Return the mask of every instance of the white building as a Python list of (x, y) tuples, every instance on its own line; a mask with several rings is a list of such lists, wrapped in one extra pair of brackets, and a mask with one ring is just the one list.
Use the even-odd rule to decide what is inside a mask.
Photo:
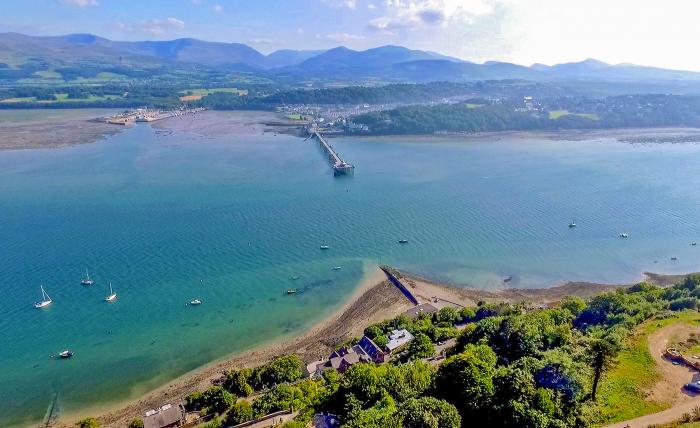
[(394, 330), (390, 333), (388, 342), (386, 346), (389, 351), (391, 352), (402, 347), (414, 339), (414, 336), (410, 332), (405, 329), (400, 330)]

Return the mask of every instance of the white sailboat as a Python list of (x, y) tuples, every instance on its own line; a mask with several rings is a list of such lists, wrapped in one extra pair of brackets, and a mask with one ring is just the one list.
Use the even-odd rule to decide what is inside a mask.
[(34, 307), (38, 309), (40, 309), (46, 307), (52, 303), (52, 300), (48, 295), (43, 288), (43, 285), (41, 285), (42, 299), (41, 301), (35, 302)]
[(86, 268), (86, 276), (85, 278), (81, 280), (81, 284), (84, 285), (89, 286), (94, 284), (94, 281), (90, 279), (88, 270)]
[(113, 292), (112, 285), (110, 281), (109, 285), (110, 289), (110, 293), (109, 295), (105, 297), (105, 301), (108, 302), (112, 302), (116, 300), (117, 298), (117, 294)]

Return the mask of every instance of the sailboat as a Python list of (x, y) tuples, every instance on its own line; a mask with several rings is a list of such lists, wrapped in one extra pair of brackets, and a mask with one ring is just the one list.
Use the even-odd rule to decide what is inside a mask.
[(42, 299), (41, 301), (35, 302), (34, 307), (38, 309), (40, 309), (46, 307), (52, 303), (52, 300), (48, 295), (43, 288), (43, 285), (41, 285)]
[(86, 268), (86, 276), (85, 278), (81, 280), (81, 284), (87, 286), (93, 285), (94, 283), (94, 281), (90, 279), (88, 270)]
[(105, 297), (105, 301), (108, 302), (112, 302), (116, 300), (117, 298), (117, 294), (113, 292), (112, 285), (110, 281), (109, 285), (110, 289), (110, 293), (109, 295)]

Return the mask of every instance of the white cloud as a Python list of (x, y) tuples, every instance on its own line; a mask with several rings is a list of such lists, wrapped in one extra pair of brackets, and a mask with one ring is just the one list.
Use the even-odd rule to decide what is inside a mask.
[(318, 35), (315, 37), (338, 43), (346, 43), (359, 42), (367, 40), (367, 37), (360, 35), (353, 34), (341, 32), (339, 33), (334, 33), (322, 35)]
[(500, 0), (385, 0), (386, 14), (369, 22), (368, 27), (373, 30), (385, 31), (418, 29), (423, 27), (438, 26), (444, 27), (452, 23), (463, 25), (472, 23), (483, 16), (493, 14)]
[(373, 3), (369, 3), (367, 6), (368, 9), (371, 10), (375, 10), (377, 8), (375, 4)]
[(277, 43), (273, 40), (265, 38), (253, 38), (247, 41), (248, 44), (259, 45), (273, 45)]
[(223, 6), (220, 5), (220, 4), (216, 4), (212, 6), (212, 10), (216, 13), (221, 13), (223, 10)]
[(190, 0), (192, 4), (196, 5), (200, 5), (202, 4), (202, 0)]
[(320, 0), (324, 3), (326, 3), (336, 7), (342, 7), (350, 9), (356, 9), (357, 5), (357, 0)]
[(95, 0), (59, 0), (61, 4), (72, 6), (82, 7), (93, 6), (97, 6), (99, 1)]
[(143, 34), (153, 36), (165, 36), (177, 32), (185, 27), (185, 23), (181, 20), (171, 17), (163, 19), (153, 19), (137, 22), (139, 23), (132, 23), (116, 22), (116, 29), (122, 32), (129, 33)]

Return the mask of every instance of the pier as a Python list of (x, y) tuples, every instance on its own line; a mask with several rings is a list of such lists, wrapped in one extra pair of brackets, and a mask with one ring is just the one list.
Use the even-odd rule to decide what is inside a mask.
[(334, 149), (323, 137), (318, 131), (312, 131), (312, 137), (317, 139), (320, 145), (324, 151), (328, 156), (333, 168), (335, 176), (342, 175), (350, 175), (354, 173), (354, 166), (344, 161), (337, 153)]

